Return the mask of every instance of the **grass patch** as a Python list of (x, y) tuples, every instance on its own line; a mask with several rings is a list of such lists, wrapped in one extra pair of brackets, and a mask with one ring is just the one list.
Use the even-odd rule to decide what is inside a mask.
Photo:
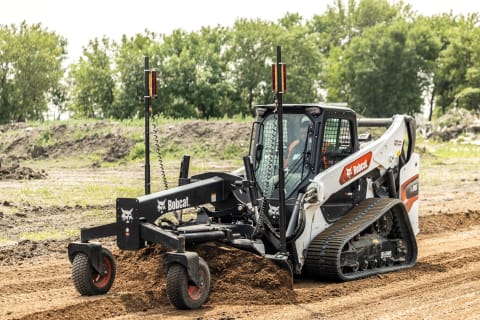
[(128, 156), (130, 160), (134, 160), (141, 159), (145, 158), (145, 144), (143, 143), (136, 143), (130, 151), (129, 156)]
[(242, 144), (236, 143), (227, 143), (224, 147), (220, 155), (221, 159), (243, 159), (243, 155), (244, 156), (248, 154), (248, 146), (243, 146)]
[(14, 245), (16, 244), (15, 240), (10, 239), (2, 236), (0, 236), (0, 246), (7, 245)]
[(478, 165), (480, 161), (480, 147), (475, 145), (467, 144), (461, 144), (450, 142), (436, 142), (428, 140), (423, 140), (418, 146), (417, 150), (420, 150), (420, 184), (426, 186), (435, 187), (442, 186), (445, 188), (451, 188), (460, 187), (466, 183), (470, 183), (476, 179), (480, 179)]
[(139, 183), (137, 179), (130, 181), (122, 181), (122, 176), (114, 176), (98, 180), (97, 182), (87, 183), (78, 183), (64, 184), (60, 181), (54, 182), (46, 186), (34, 187), (36, 186), (26, 186), (20, 189), (6, 189), (3, 195), (17, 203), (25, 202), (32, 203), (43, 206), (74, 206), (78, 205), (82, 206), (91, 205), (114, 205), (116, 197), (136, 197), (142, 194), (143, 190), (143, 182)]
[(93, 209), (88, 211), (86, 215), (90, 218), (93, 223), (94, 221), (94, 225), (97, 225), (110, 223), (115, 221), (115, 210), (116, 209), (110, 210)]
[(465, 144), (442, 143), (434, 146), (434, 150), (433, 154), (437, 156), (441, 159), (468, 158), (480, 158), (480, 147), (475, 145)]
[(75, 141), (79, 141), (83, 140), (86, 136), (84, 132), (78, 131), (73, 134), (73, 138)]
[(438, 166), (451, 165), (451, 163), (458, 162), (464, 164), (471, 161), (475, 161), (480, 158), (480, 147), (475, 145), (467, 144), (459, 144), (448, 142), (437, 143), (433, 142), (424, 142), (421, 147), (424, 151), (421, 154), (421, 162), (423, 166)]
[(54, 195), (54, 191), (52, 188), (48, 187), (40, 187), (38, 188), (24, 187), (21, 192), (25, 197), (24, 199), (33, 198), (39, 198), (48, 199), (46, 200), (52, 199)]
[(60, 231), (55, 229), (51, 229), (49, 230), (40, 231), (32, 232), (26, 232), (21, 234), (20, 238), (24, 240), (36, 241), (55, 240), (61, 240), (70, 238), (75, 237), (79, 235), (79, 229), (68, 229)]
[(39, 137), (37, 141), (37, 144), (44, 147), (53, 143), (52, 138), (53, 140), (53, 133), (51, 129), (48, 129), (41, 132)]
[(94, 183), (80, 186), (77, 192), (80, 196), (76, 196), (71, 199), (75, 206), (76, 204), (84, 206), (89, 205), (102, 205), (115, 204), (116, 198), (123, 197), (136, 197), (140, 194), (143, 187), (142, 185), (136, 186), (124, 186), (116, 184), (107, 184), (103, 183), (93, 184)]

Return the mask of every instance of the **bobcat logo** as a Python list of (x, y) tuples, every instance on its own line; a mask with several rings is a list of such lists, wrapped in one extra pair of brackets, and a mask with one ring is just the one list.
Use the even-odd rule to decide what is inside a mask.
[(277, 219), (279, 216), (279, 206), (275, 206), (269, 205), (268, 213), (272, 218)]
[(347, 168), (346, 171), (346, 175), (349, 180), (352, 176), (352, 168)]
[(122, 215), (121, 216), (122, 221), (124, 221), (126, 223), (131, 223), (129, 222), (133, 221), (133, 217), (132, 212), (133, 212), (133, 208), (129, 210), (124, 210), (126, 209), (121, 208)]
[(166, 209), (166, 202), (167, 200), (166, 199), (162, 201), (157, 200), (157, 210), (159, 213), (163, 213)]

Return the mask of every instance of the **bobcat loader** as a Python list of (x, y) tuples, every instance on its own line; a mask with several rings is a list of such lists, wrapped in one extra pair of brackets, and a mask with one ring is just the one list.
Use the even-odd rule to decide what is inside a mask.
[[(345, 107), (323, 104), (281, 104), (279, 109), (278, 100), (276, 104), (256, 106), (257, 118), (253, 124), (249, 155), (244, 157), (244, 169), (229, 173), (210, 172), (189, 176), (190, 157), (183, 156), (177, 187), (135, 198), (118, 198), (116, 202), (116, 221), (110, 224), (81, 229), (81, 241), (68, 244), (68, 255), (72, 265), (72, 281), (81, 295), (103, 294), (109, 291), (115, 278), (116, 264), (111, 252), (92, 239), (115, 236), (120, 250), (138, 250), (153, 243), (158, 243), (171, 250), (162, 257), (167, 275), (167, 296), (173, 305), (181, 309), (198, 309), (207, 298), (210, 287), (210, 275), (208, 266), (195, 250), (195, 244), (210, 241), (219, 241), (240, 249), (251, 251), (285, 266), (294, 274), (332, 281), (346, 281), (411, 267), (415, 264), (417, 255), (416, 236), (418, 232), (419, 188), (419, 156), (415, 152), (415, 120), (409, 116), (399, 115), (384, 119), (358, 119), (354, 111)], [(174, 211), (177, 215), (189, 208), (196, 208), (196, 219), (173, 225), (157, 223), (166, 214)], [(307, 135), (296, 144), (297, 154), (284, 166), (289, 141), (297, 138), (301, 126), (307, 127)], [(386, 127), (386, 131), (378, 139), (369, 141), (368, 135), (358, 133), (359, 127)]]

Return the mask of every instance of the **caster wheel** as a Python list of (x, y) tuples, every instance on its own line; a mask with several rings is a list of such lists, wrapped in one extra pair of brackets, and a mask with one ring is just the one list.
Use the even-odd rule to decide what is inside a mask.
[(167, 272), (167, 280), (166, 287), (167, 295), (171, 303), (178, 309), (195, 309), (200, 308), (203, 303), (207, 300), (210, 288), (210, 272), (207, 264), (200, 256), (199, 261), (201, 280), (201, 285), (197, 286), (189, 279), (186, 268), (182, 265), (178, 263), (171, 264)]
[(115, 260), (111, 252), (107, 248), (102, 248), (102, 256), (106, 269), (106, 273), (102, 275), (100, 274), (91, 266), (87, 254), (79, 253), (74, 257), (72, 265), (72, 281), (77, 291), (82, 295), (87, 295), (87, 296), (107, 293), (110, 289), (115, 278), (116, 270), (116, 265)]

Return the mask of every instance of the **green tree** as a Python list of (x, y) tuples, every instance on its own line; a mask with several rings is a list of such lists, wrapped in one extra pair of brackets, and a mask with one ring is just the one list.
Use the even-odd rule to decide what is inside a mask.
[[(324, 57), (318, 49), (316, 45), (316, 35), (311, 33), (308, 28), (303, 22), (302, 17), (297, 14), (286, 14), (279, 22), (280, 31), (279, 29), (276, 44), (282, 44), (282, 59), (287, 65), (287, 92), (283, 101), (292, 103), (313, 102), (324, 100), (320, 93), (322, 84), (320, 76), (324, 68)], [(271, 81), (268, 77), (266, 80)]]
[(198, 117), (203, 118), (218, 117), (231, 114), (234, 96), (234, 90), (228, 79), (228, 66), (225, 59), (224, 53), (229, 33), (229, 29), (219, 26), (214, 28), (208, 27), (202, 28), (197, 32), (187, 33), (181, 30), (175, 30), (171, 36), (164, 37), (164, 41), (159, 49), (160, 63), (159, 71), (160, 77), (159, 93), (161, 101), (160, 111), (166, 115), (174, 117)]
[(271, 65), (275, 60), (275, 48), (278, 43), (280, 29), (275, 23), (263, 21), (259, 19), (252, 20), (240, 19), (235, 22), (232, 32), (232, 40), (228, 48), (227, 57), (230, 61), (229, 68), (233, 85), (239, 96), (239, 101), (236, 108), (238, 113), (247, 114), (253, 114), (255, 104), (272, 103)]
[(115, 85), (113, 73), (111, 65), (111, 54), (112, 43), (108, 38), (104, 37), (101, 41), (97, 38), (89, 42), (88, 46), (83, 49), (83, 54), (79, 61), (71, 66), (70, 75), (72, 82), (72, 103), (69, 108), (76, 116), (92, 118), (102, 118), (110, 115), (114, 99), (114, 89)]
[[(420, 99), (418, 93), (425, 85), (421, 70), (427, 67), (415, 67), (417, 63), (423, 63), (416, 52), (417, 46), (408, 33), (413, 26), (405, 22), (413, 20), (413, 14), (410, 6), (399, 2), (393, 4), (386, 0), (350, 0), (346, 1), (335, 0), (323, 14), (314, 16), (307, 24), (320, 52), (325, 55), (326, 61), (318, 76), (319, 82), (327, 93), (327, 100), (334, 102), (348, 102), (359, 111), (369, 113), (389, 113), (397, 109), (396, 105), (401, 103), (406, 112), (415, 112), (419, 109)], [(399, 93), (389, 92), (400, 88), (409, 90), (408, 97), (401, 97)]]
[(195, 36), (177, 28), (171, 35), (164, 37), (158, 53), (159, 57), (159, 86), (158, 84), (159, 100), (157, 103), (159, 106), (159, 112), (167, 116), (176, 117), (197, 117), (197, 112), (195, 106), (192, 102), (192, 94), (196, 76), (195, 77), (196, 61), (192, 53), (194, 44), (190, 39)]
[(7, 122), (13, 119), (13, 106), (11, 101), (13, 98), (13, 82), (12, 80), (14, 76), (13, 59), (13, 35), (10, 29), (0, 25), (0, 122)]
[(436, 63), (435, 85), (436, 89), (436, 103), (439, 108), (440, 113), (445, 113), (449, 108), (461, 106), (473, 109), (478, 108), (478, 88), (480, 88), (478, 81), (478, 67), (480, 44), (480, 26), (479, 28), (480, 16), (477, 14), (473, 14), (466, 17), (461, 16), (451, 17), (452, 20), (449, 29), (445, 32), (446, 36), (444, 48), (440, 53)]
[(427, 17), (421, 16), (415, 18), (409, 31), (409, 37), (415, 45), (417, 54), (419, 57), (419, 75), (422, 80), (422, 86), (424, 93), (424, 100), (428, 102), (429, 106), (428, 119), (431, 120), (437, 88), (435, 84), (435, 76), (437, 72), (437, 60), (441, 51), (446, 45), (445, 33), (451, 23), (450, 18), (445, 15), (440, 16)]
[(361, 35), (364, 30), (382, 23), (388, 24), (398, 19), (406, 17), (411, 15), (410, 6), (405, 5), (401, 1), (395, 4), (391, 4), (386, 0), (362, 0), (358, 1), (352, 0), (345, 1), (341, 0), (334, 0), (332, 5), (327, 5), (327, 9), (322, 15), (316, 15), (308, 22), (308, 26), (311, 31), (317, 35), (317, 44), (320, 51), (328, 56), (331, 50), (338, 47), (344, 48), (356, 37)]
[(475, 37), (474, 46), (476, 46), (473, 51), (470, 64), (466, 71), (466, 84), (465, 88), (460, 91), (456, 96), (456, 101), (459, 107), (476, 111), (480, 111), (480, 67), (479, 63), (480, 59), (480, 28), (475, 28)]
[(66, 49), (67, 41), (55, 33), (42, 28), (41, 24), (28, 25), (25, 21), (18, 26), (0, 26), (0, 113), (2, 122), (10, 121), (41, 120), (48, 109), (49, 103), (62, 102), (52, 98), (59, 97), (54, 93), (59, 90), (60, 80), (63, 76), (62, 63), (66, 56)]
[[(417, 54), (416, 43), (410, 40), (408, 31), (410, 27), (406, 22), (399, 21), (393, 24), (387, 25), (381, 24), (364, 30), (362, 36), (356, 37), (345, 50), (342, 55), (337, 53), (335, 57), (338, 61), (333, 61), (327, 72), (331, 74), (340, 73), (340, 75), (333, 76), (334, 82), (328, 82), (329, 98), (340, 99), (347, 102), (359, 112), (367, 116), (386, 116), (398, 113), (405, 113), (412, 114), (420, 111), (422, 103), (422, 92), (424, 83), (419, 71), (421, 60)], [(330, 92), (331, 87), (337, 96), (331, 97)], [(338, 88), (333, 87), (344, 82), (343, 87)]]
[(228, 73), (228, 66), (224, 55), (224, 51), (230, 35), (229, 30), (223, 27), (209, 28), (202, 28), (199, 33), (193, 37), (194, 46), (194, 50), (189, 51), (196, 62), (195, 73), (195, 81), (193, 85), (192, 91), (191, 103), (194, 104), (199, 112), (200, 117), (207, 119), (211, 117), (220, 117), (226, 115), (232, 115), (234, 110), (233, 106), (234, 94), (232, 83), (227, 81)]
[(154, 53), (158, 50), (158, 36), (154, 33), (146, 31), (145, 34), (138, 34), (131, 38), (123, 36), (120, 44), (115, 56), (115, 73), (117, 76), (117, 84), (115, 92), (115, 100), (111, 110), (108, 114), (110, 117), (122, 119), (143, 116), (144, 105), (143, 101), (144, 93), (144, 74), (140, 71), (144, 69), (144, 58), (148, 55), (150, 67), (158, 67), (158, 59)]

